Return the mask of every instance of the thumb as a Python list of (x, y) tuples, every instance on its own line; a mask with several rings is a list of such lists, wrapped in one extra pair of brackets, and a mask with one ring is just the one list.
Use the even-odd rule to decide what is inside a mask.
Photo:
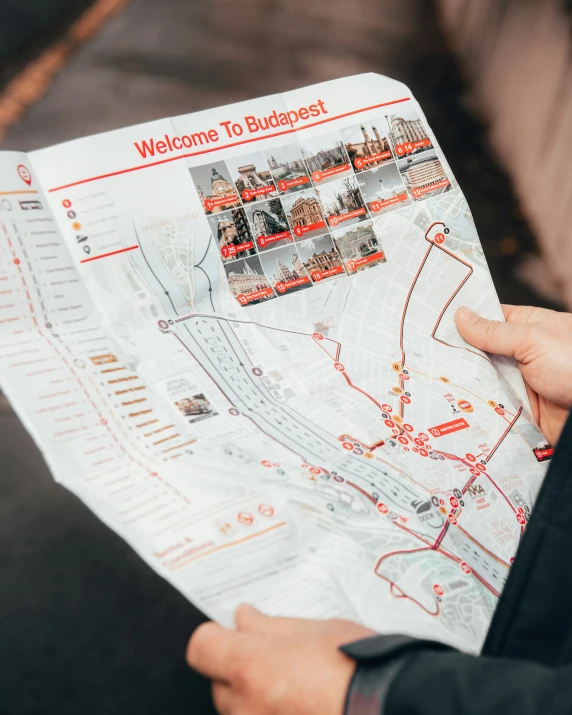
[(460, 334), (468, 343), (477, 348), (486, 352), (493, 353), (505, 356), (514, 357), (523, 350), (528, 338), (529, 328), (528, 324), (503, 322), (494, 320), (490, 320), (481, 317), (467, 307), (460, 307), (455, 314), (455, 323)]

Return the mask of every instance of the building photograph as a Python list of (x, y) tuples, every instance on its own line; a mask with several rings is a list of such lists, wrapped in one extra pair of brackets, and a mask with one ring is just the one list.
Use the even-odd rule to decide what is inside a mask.
[(229, 289), (234, 298), (242, 305), (249, 305), (259, 303), (274, 298), (275, 294), (264, 272), (258, 255), (230, 263), (225, 264), (224, 268), (226, 275)]
[(309, 239), (297, 244), (297, 248), (298, 254), (306, 270), (312, 279), (314, 283), (322, 283), (329, 280), (333, 280), (345, 274), (341, 257), (336, 248), (330, 235), (325, 235), (314, 239)]
[(309, 190), (293, 195), (286, 195), (282, 197), (282, 203), (295, 240), (302, 240), (318, 236), (328, 232), (327, 225), (315, 190)]
[(183, 413), (188, 422), (193, 423), (207, 419), (218, 414), (213, 407), (204, 394), (200, 393), (189, 397), (182, 398), (174, 403), (177, 408)]
[(351, 166), (340, 134), (337, 131), (308, 138), (304, 138), (301, 142), (301, 150), (302, 156), (314, 182), (319, 183), (352, 174)]
[(213, 215), (207, 217), (213, 236), (217, 243), (223, 262), (233, 261), (256, 253), (253, 237), (244, 209), (240, 208)]
[(258, 151), (225, 160), (231, 177), (243, 203), (263, 201), (272, 195), (277, 197), (278, 193), (265, 156), (262, 151)]
[(303, 290), (312, 286), (312, 281), (301, 260), (294, 245), (262, 253), (259, 257), (266, 276), (276, 291), (277, 295), (283, 295)]
[(250, 224), (253, 237), (259, 251), (267, 250), (294, 243), (293, 238), (281, 200), (277, 197), (264, 202), (247, 205), (245, 209)]
[(356, 177), (369, 212), (373, 215), (383, 214), (405, 205), (411, 204), (411, 199), (405, 187), (395, 162), (390, 163), (361, 173)]
[(411, 103), (403, 103), (396, 112), (385, 116), (385, 130), (389, 139), (396, 158), (410, 154), (414, 154), (434, 148), (424, 123), (413, 106), (406, 106)]
[(290, 193), (299, 191), (311, 186), (310, 176), (302, 157), (300, 146), (296, 143), (292, 143), (287, 145), (268, 150), (265, 153), (270, 171), (278, 189), (282, 193)]
[(450, 181), (434, 149), (397, 161), (397, 165), (404, 184), (410, 193), (414, 201), (417, 201), (449, 191), (451, 187)]
[(332, 228), (342, 225), (351, 225), (361, 222), (369, 218), (365, 202), (362, 196), (356, 176), (352, 174), (351, 176), (333, 181), (324, 186), (317, 187), (316, 192), (328, 225)]
[(225, 162), (221, 161), (189, 169), (190, 173), (204, 210), (207, 215), (222, 212), (229, 209), (241, 206), (241, 201), (238, 195), (236, 188), (231, 180)]
[(363, 171), (376, 166), (380, 166), (394, 160), (390, 145), (386, 135), (386, 126), (384, 118), (365, 122), (361, 124), (346, 128), (341, 130), (341, 135), (350, 161), (356, 173)]
[(375, 232), (372, 220), (367, 223), (334, 233), (334, 241), (342, 258), (346, 271), (350, 275), (386, 262), (385, 255), (380, 241)]

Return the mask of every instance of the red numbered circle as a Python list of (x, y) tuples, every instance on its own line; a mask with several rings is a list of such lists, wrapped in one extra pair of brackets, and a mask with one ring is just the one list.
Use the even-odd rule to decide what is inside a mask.
[(401, 395), (400, 398), (401, 401), (405, 404), (409, 404), (411, 403), (411, 399), (405, 395)]
[(408, 432), (413, 432), (414, 429), (412, 425), (405, 423), (403, 425), (404, 430)]
[(384, 503), (379, 503), (377, 506), (377, 508), (379, 512), (384, 514), (388, 513), (389, 509)]
[(476, 457), (472, 454), (468, 453), (465, 455), (467, 460), (470, 462), (474, 462), (476, 461)]
[(444, 595), (444, 591), (443, 589), (439, 584), (435, 584), (433, 588), (434, 591), (437, 596), (442, 596)]

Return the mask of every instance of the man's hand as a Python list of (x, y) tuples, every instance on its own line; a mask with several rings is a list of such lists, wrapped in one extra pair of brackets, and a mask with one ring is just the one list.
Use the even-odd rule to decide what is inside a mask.
[(213, 680), (213, 699), (220, 715), (343, 715), (346, 693), (355, 667), (354, 662), (338, 650), (338, 645), (374, 635), (372, 631), (352, 622), (339, 620), (317, 621), (302, 619), (274, 618), (265, 616), (251, 606), (240, 606), (235, 615), (237, 631), (226, 629), (214, 623), (205, 623), (197, 629), (190, 640), (187, 651), (187, 660), (190, 666)]
[(492, 321), (480, 317), (466, 307), (459, 308), (455, 316), (456, 325), (463, 338), (473, 346), (487, 352), (515, 358), (522, 372), (527, 388), (534, 416), (540, 428), (552, 445), (556, 444), (572, 404), (572, 314), (564, 313), (533, 307), (503, 305), (503, 311), (507, 322)]

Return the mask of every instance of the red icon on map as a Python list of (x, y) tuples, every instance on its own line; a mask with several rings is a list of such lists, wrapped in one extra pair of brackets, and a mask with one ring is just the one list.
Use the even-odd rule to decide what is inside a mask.
[(435, 235), (434, 240), (434, 242), (439, 245), (445, 242), (445, 234), (441, 232), (439, 232)]
[(342, 441), (342, 446), (344, 449), (349, 451), (354, 449), (354, 447), (353, 443), (345, 441), (343, 443)]
[(240, 512), (237, 517), (238, 522), (243, 525), (249, 526), (253, 524), (254, 520), (253, 516), (250, 514), (246, 512)]
[(32, 181), (32, 177), (30, 171), (25, 165), (21, 164), (17, 166), (17, 170), (18, 174), (23, 181), (29, 186), (31, 185)]
[(262, 516), (267, 517), (273, 517), (275, 512), (273, 507), (268, 505), (262, 504), (261, 503), (258, 507), (258, 511)]
[(465, 562), (461, 562), (461, 568), (465, 574), (470, 574), (473, 572), (472, 571), (469, 565)]
[(339, 362), (335, 362), (334, 364), (334, 368), (338, 371), (342, 372), (346, 369), (345, 368), (343, 364)]
[(72, 205), (72, 204), (71, 200), (67, 199), (64, 199), (62, 202), (62, 206), (67, 209), (69, 209)]
[(385, 504), (380, 502), (377, 506), (377, 508), (379, 512), (384, 514), (388, 513), (389, 509)]
[(444, 595), (444, 591), (442, 587), (438, 584), (433, 585), (433, 589), (436, 595), (438, 596), (442, 596)]

